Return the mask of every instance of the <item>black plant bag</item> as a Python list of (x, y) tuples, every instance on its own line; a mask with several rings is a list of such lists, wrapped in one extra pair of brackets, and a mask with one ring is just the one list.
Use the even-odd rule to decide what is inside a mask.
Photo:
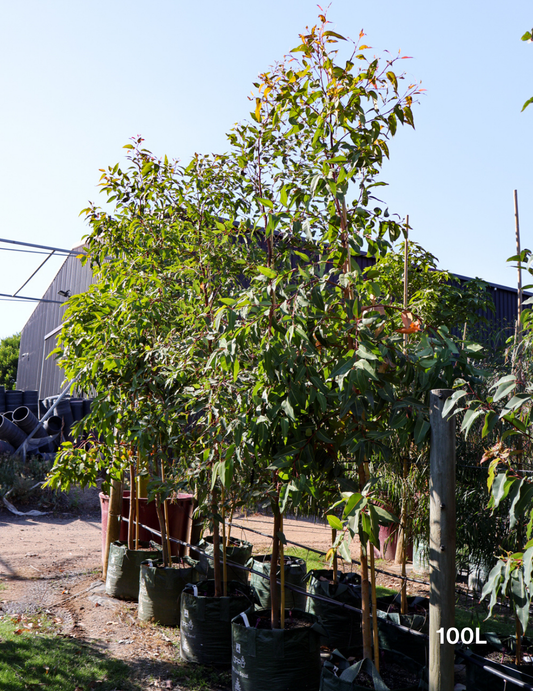
[(160, 551), (156, 549), (148, 550), (149, 542), (139, 542), (140, 547), (145, 548), (140, 550), (128, 550), (126, 542), (116, 541), (110, 545), (106, 583), (106, 593), (111, 597), (137, 601), (139, 594), (140, 570), (142, 562), (148, 559), (159, 559), (161, 555)]
[[(352, 610), (344, 609), (338, 605), (309, 597), (307, 600), (306, 611), (318, 616), (328, 635), (322, 639), (321, 643), (330, 647), (335, 648), (345, 655), (351, 655), (355, 648), (362, 646), (361, 614)], [(307, 587), (309, 595), (318, 595), (361, 609), (361, 598), (360, 575), (353, 573), (345, 574), (337, 572), (338, 583), (334, 585), (330, 582), (333, 578), (333, 571), (323, 570), (312, 570), (307, 575)], [(320, 580), (322, 576), (325, 580)]]
[[(248, 564), (256, 571), (261, 572), (265, 576), (260, 576), (254, 573), (251, 574), (251, 579), (250, 584), (254, 590), (259, 602), (261, 609), (270, 609), (270, 580), (271, 554), (252, 557)], [(285, 583), (289, 585), (294, 585), (305, 590), (306, 565), (304, 560), (296, 557), (284, 556), (284, 565)], [(298, 609), (305, 610), (306, 606), (306, 597), (305, 593), (299, 593), (285, 587), (285, 605), (287, 609)], [(278, 565), (277, 579), (280, 580), (281, 571)], [(278, 591), (281, 592), (281, 586), (278, 586)]]
[[(226, 549), (226, 556), (227, 562), (233, 562), (245, 566), (251, 558), (253, 547), (251, 543), (234, 538), (230, 538), (228, 547)], [(212, 580), (214, 576), (213, 559), (209, 558), (214, 556), (214, 548), (212, 542), (212, 537), (208, 537), (200, 541), (198, 545), (203, 551), (198, 550), (196, 553), (200, 563), (199, 568), (204, 575), (205, 580)], [(240, 569), (227, 563), (227, 581), (239, 581), (244, 584), (248, 584), (249, 572), (245, 569)], [(220, 561), (222, 565), (223, 548), (220, 544)]]
[[(429, 658), (429, 645), (427, 637), (414, 629), (406, 630), (393, 625), (397, 622), (391, 621), (391, 617), (395, 619), (397, 615), (387, 615), (382, 618), (378, 610), (378, 636), (380, 649), (396, 651), (411, 658), (421, 665), (426, 666)], [(400, 615), (400, 618), (405, 615)]]
[(193, 584), (188, 584), (181, 593), (180, 644), (180, 657), (190, 662), (230, 667), (231, 663), (231, 620), (241, 612), (249, 609), (253, 601), (251, 587), (233, 580), (227, 584), (228, 596), (214, 597), (214, 581), (208, 580)]
[[(321, 678), (320, 691), (368, 691), (368, 686), (357, 684), (356, 679), (360, 672), (364, 672), (372, 678), (374, 691), (389, 691), (389, 687), (385, 683), (370, 659), (363, 659), (351, 665), (338, 651), (334, 651), (329, 660), (324, 661)], [(393, 662), (401, 666), (406, 670), (418, 676), (416, 684), (402, 687), (396, 691), (414, 691), (427, 688), (424, 678), (425, 674), (424, 668), (408, 657), (394, 651), (381, 651), (380, 658), (384, 663)]]
[(172, 557), (172, 564), (182, 564), (181, 568), (162, 567), (162, 561), (147, 560), (141, 564), (139, 596), (138, 617), (141, 621), (151, 621), (168, 626), (179, 626), (180, 620), (180, 604), (182, 591), (187, 584), (196, 582), (200, 579), (197, 569), (197, 562), (187, 557)]
[(262, 618), (270, 621), (270, 611), (253, 612), (249, 610), (232, 620), (232, 691), (318, 691), (320, 680), (320, 637), (326, 633), (315, 616), (300, 610), (286, 611), (286, 621), (290, 622), (292, 617), (305, 621), (309, 625), (305, 628), (283, 629), (268, 629), (258, 628)]
[[(468, 691), (510, 691), (521, 688), (518, 684), (513, 684), (513, 679), (521, 681), (533, 687), (533, 676), (519, 669), (514, 665), (505, 665), (491, 660), (487, 660), (469, 650), (465, 650), (462, 659), (466, 666), (466, 671), (467, 687)], [(492, 669), (497, 671), (499, 675), (492, 674), (488, 669)], [(501, 678), (503, 674), (507, 679)]]

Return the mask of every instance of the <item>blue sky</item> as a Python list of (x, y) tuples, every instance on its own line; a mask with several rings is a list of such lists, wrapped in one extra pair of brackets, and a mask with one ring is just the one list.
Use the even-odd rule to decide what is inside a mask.
[[(79, 214), (89, 200), (98, 201), (99, 169), (124, 159), (123, 144), (139, 133), (153, 153), (186, 160), (195, 152), (218, 152), (226, 149), (225, 133), (251, 109), (247, 99), (256, 76), (298, 44), (298, 34), (318, 19), (316, 1), (300, 0), (184, 2), (180, 0), (92, 0), (88, 2), (27, 0), (23, 3), (3, 3), (0, 31), (2, 164), (0, 168), (0, 237), (69, 248), (77, 244), (87, 229)], [(530, 228), (533, 221), (532, 166), (533, 106), (521, 114), (522, 103), (533, 94), (533, 45), (519, 41), (522, 34), (533, 27), (532, 3), (521, 0), (511, 3), (475, 0), (434, 3), (421, 0), (378, 0), (364, 3), (357, 0), (333, 0), (327, 14), (336, 32), (356, 38), (362, 28), (374, 52), (413, 56), (401, 63), (410, 80), (421, 81), (426, 91), (414, 109), (416, 130), (401, 129), (390, 145), (391, 159), (384, 167), (382, 179), (390, 184), (381, 192), (391, 211), (410, 218), (412, 237), (439, 258), (442, 269), (514, 286), (517, 272), (504, 262), (514, 251), (513, 189), (518, 189), (523, 247), (533, 247)], [(40, 263), (40, 257), (1, 251), (0, 256), (0, 293), (14, 293)], [(0, 338), (21, 329), (34, 307), (1, 301)], [(41, 297), (61, 263), (56, 258), (24, 289), (23, 294)]]

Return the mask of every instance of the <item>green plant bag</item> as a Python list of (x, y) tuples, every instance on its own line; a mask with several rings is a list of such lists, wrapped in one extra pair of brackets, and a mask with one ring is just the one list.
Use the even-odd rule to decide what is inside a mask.
[[(321, 640), (321, 644), (337, 649), (345, 655), (351, 655), (355, 648), (362, 646), (361, 616), (358, 612), (350, 611), (332, 603), (307, 597), (306, 611), (318, 616), (328, 635)], [(330, 582), (333, 578), (333, 570), (312, 570), (306, 575), (308, 594), (318, 595), (332, 599), (338, 602), (361, 609), (361, 598), (360, 575), (353, 573), (345, 574), (337, 572), (338, 583), (334, 584)]]
[(180, 640), (180, 657), (186, 661), (209, 665), (231, 666), (231, 620), (241, 612), (253, 606), (252, 592), (249, 586), (235, 581), (228, 582), (227, 597), (214, 597), (214, 580), (208, 580), (193, 584), (188, 584), (181, 593)]
[[(245, 566), (251, 558), (253, 547), (251, 543), (234, 538), (230, 538), (226, 553), (227, 560)], [(209, 559), (214, 555), (214, 549), (211, 536), (201, 540), (198, 547), (205, 551), (205, 553), (198, 551), (199, 567), (206, 580), (210, 580), (214, 579), (213, 559)], [(244, 569), (237, 568), (228, 563), (227, 566), (227, 581), (237, 581), (244, 584), (248, 584), (249, 572)], [(223, 553), (222, 546), (220, 546), (220, 562), (222, 567), (222, 557)]]
[(141, 550), (128, 550), (126, 542), (116, 541), (110, 545), (106, 583), (106, 593), (111, 597), (137, 601), (139, 594), (140, 573), (141, 563), (148, 559), (159, 559), (162, 553), (158, 550), (149, 548), (149, 542), (140, 542)]
[[(260, 627), (262, 620), (270, 623), (270, 611), (255, 612), (248, 610), (232, 620), (232, 691), (318, 691), (320, 680), (320, 637), (326, 633), (315, 616), (300, 610), (292, 610), (292, 617), (308, 624), (303, 628), (268, 629)], [(287, 610), (286, 617), (287, 626), (291, 627), (291, 615)]]
[[(258, 600), (261, 609), (270, 609), (270, 577), (271, 555), (259, 555), (252, 558), (248, 563), (254, 570), (264, 574), (262, 577), (252, 572), (250, 584), (254, 590)], [(299, 558), (286, 556), (284, 560), (285, 583), (305, 589), (306, 564), (304, 560)], [(285, 605), (288, 610), (294, 608), (305, 610), (306, 606), (306, 595), (303, 593), (298, 593), (285, 587)], [(280, 579), (281, 570), (278, 568), (277, 579)], [(281, 586), (277, 587), (281, 592)]]
[(196, 582), (200, 579), (197, 569), (197, 562), (187, 557), (182, 558), (173, 557), (171, 562), (180, 568), (162, 567), (162, 561), (146, 560), (141, 565), (139, 596), (138, 617), (141, 621), (151, 621), (168, 626), (179, 626), (180, 618), (180, 601), (182, 591), (187, 584)]

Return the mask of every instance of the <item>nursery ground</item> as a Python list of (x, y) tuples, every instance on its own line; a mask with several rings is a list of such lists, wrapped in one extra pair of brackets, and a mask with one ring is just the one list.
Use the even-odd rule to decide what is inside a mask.
[[(106, 677), (111, 683), (111, 673), (104, 663), (94, 671), (91, 683), (78, 680), (72, 669), (72, 682), (80, 691), (91, 688), (141, 689), (148, 688), (183, 689), (230, 689), (230, 674), (201, 670), (179, 660), (179, 634), (178, 630), (137, 622), (136, 605), (107, 598), (101, 578), (101, 535), (100, 516), (95, 495), (80, 498), (77, 512), (36, 516), (16, 516), (4, 509), (0, 509), (0, 597), (4, 622), (12, 623), (22, 636), (46, 631), (55, 638), (57, 646), (73, 641), (79, 644), (81, 653), (103, 654), (103, 660), (122, 660), (125, 664), (121, 685), (107, 686)], [(286, 519), (284, 529), (288, 540), (325, 551), (329, 548), (331, 531), (325, 524), (305, 519)], [(255, 554), (270, 550), (270, 539), (256, 534), (252, 530), (267, 534), (271, 533), (272, 519), (266, 516), (256, 514), (236, 519), (232, 535), (253, 542)], [(399, 581), (388, 576), (379, 575), (377, 584), (389, 588), (399, 588)], [(410, 583), (409, 592), (426, 594), (426, 587)], [(391, 562), (381, 562), (379, 566), (390, 571), (398, 571)], [(353, 557), (358, 558), (358, 549), (354, 546)], [(39, 684), (38, 669), (35, 683)], [(0, 669), (5, 662), (0, 658)]]

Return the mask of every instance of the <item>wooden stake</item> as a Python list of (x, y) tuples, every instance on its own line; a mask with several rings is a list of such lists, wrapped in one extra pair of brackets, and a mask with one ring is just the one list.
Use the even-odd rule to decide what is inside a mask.
[[(338, 565), (337, 552), (335, 551), (332, 559), (333, 575), (333, 582), (337, 584), (337, 571)], [(332, 537), (332, 547), (335, 543), (337, 534), (337, 530), (333, 528), (331, 529)]]
[[(370, 591), (368, 569), (368, 565), (367, 546), (361, 542), (360, 549), (361, 573), (361, 596), (363, 652), (363, 658), (372, 659), (372, 641), (370, 611)], [(361, 463), (358, 470), (359, 474), (360, 486), (361, 492), (366, 484), (366, 472), (363, 464)]]
[[(165, 499), (163, 503), (164, 516), (166, 532), (166, 536), (168, 555), (170, 561), (172, 553), (172, 548), (170, 540), (169, 529), (169, 521), (168, 500)], [(161, 479), (164, 484), (165, 478), (164, 464), (162, 458), (160, 465), (161, 471)]]
[(371, 584), (372, 615), (373, 638), (374, 658), (374, 664), (379, 674), (379, 644), (378, 625), (377, 606), (376, 585), (376, 581), (374, 557), (374, 548), (371, 544), (370, 551), (370, 562)]
[(215, 486), (212, 492), (211, 507), (212, 511), (213, 529), (213, 552), (214, 558), (213, 563), (215, 587), (215, 597), (219, 597), (222, 595), (220, 565), (220, 550), (219, 527), (217, 517), (217, 491)]
[[(517, 268), (517, 285), (518, 289), (517, 300), (517, 325), (516, 329), (517, 337), (517, 345), (519, 345), (521, 338), (521, 326), (522, 304), (522, 285), (521, 272), (522, 268), (520, 259), (518, 259)], [(514, 201), (515, 223), (516, 249), (517, 256), (519, 256), (521, 252), (520, 233), (519, 222), (518, 203), (517, 190), (514, 190)]]
[(106, 544), (103, 557), (103, 577), (106, 578), (107, 573), (110, 545), (115, 541), (119, 539), (120, 531), (120, 525), (122, 505), (122, 482), (114, 478), (111, 482), (110, 494), (108, 508), (108, 518), (106, 536)]
[(432, 390), (430, 396), (430, 414), (431, 436), (430, 461), (430, 539), (429, 550), (430, 572), (429, 647), (429, 691), (454, 691), (454, 646), (448, 642), (447, 633), (455, 624), (455, 562), (456, 540), (455, 479), (455, 418), (442, 419), (442, 411), (447, 398), (454, 392), (450, 389)]
[[(285, 587), (284, 555), (284, 544), (280, 539), (280, 545), (279, 549), (280, 555), (280, 593), (281, 591), (280, 600), (280, 628), (284, 629), (285, 617), (285, 602), (286, 598)], [(279, 524), (280, 526), (280, 532), (283, 532), (283, 514), (280, 514)]]
[[(140, 482), (137, 482), (137, 478), (139, 478), (139, 457), (137, 454), (136, 465), (136, 482), (135, 489), (136, 487), (135, 498), (135, 549), (138, 550), (139, 548), (139, 524), (140, 520), (139, 501)], [(139, 484), (139, 487), (136, 485)]]
[(223, 486), (221, 493), (221, 505), (222, 525), (222, 540), (223, 562), (223, 594), (226, 598), (227, 594), (227, 550), (226, 537), (225, 514), (225, 491)]
[(272, 629), (280, 628), (280, 592), (277, 583), (277, 571), (279, 555), (279, 548), (280, 542), (278, 536), (280, 529), (280, 521), (279, 502), (274, 509), (273, 540), (273, 545), (271, 558), (270, 577), (271, 612), (271, 625)]
[(128, 522), (128, 534), (127, 541), (129, 550), (134, 550), (135, 515), (136, 503), (135, 472), (135, 468), (133, 462), (130, 465), (130, 496)]

